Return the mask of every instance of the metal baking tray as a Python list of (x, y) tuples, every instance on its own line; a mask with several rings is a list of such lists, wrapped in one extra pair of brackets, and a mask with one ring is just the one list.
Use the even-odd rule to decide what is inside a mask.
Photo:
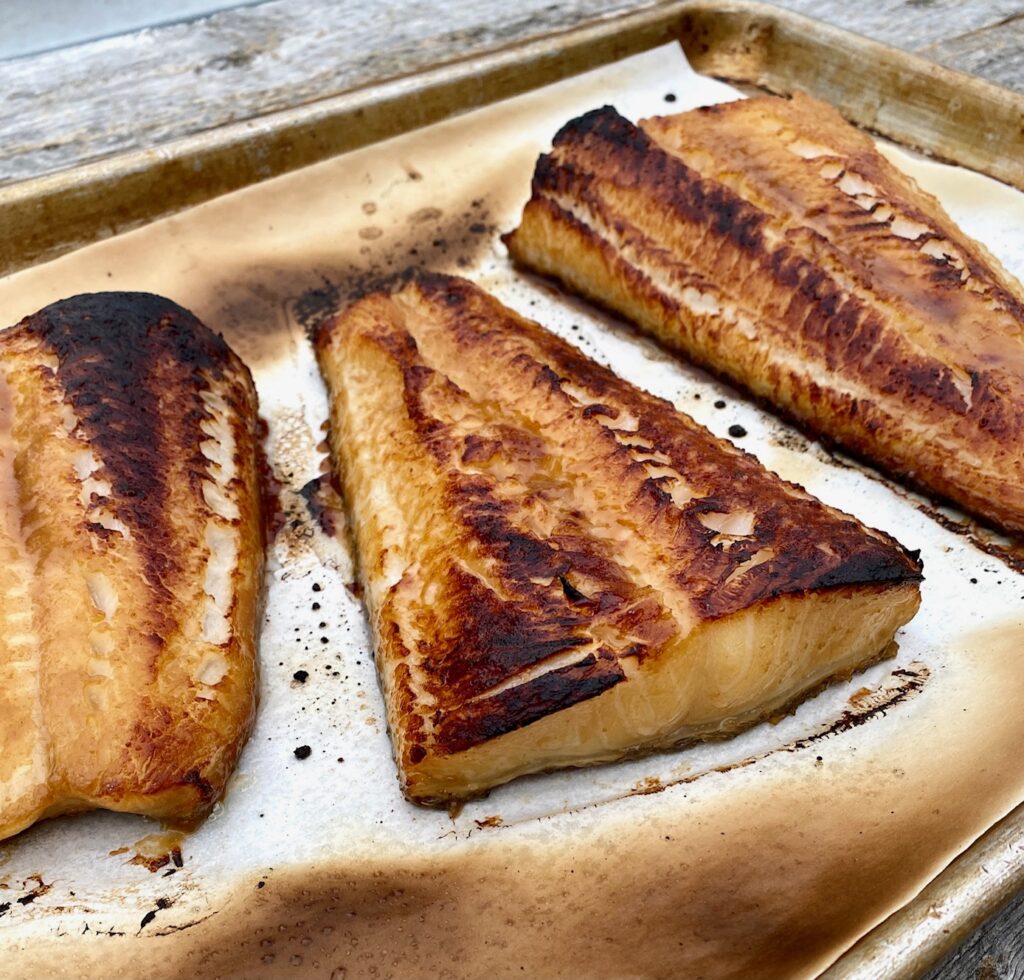
[(735, 0), (723, 2), (668, 2), (639, 12), (604, 19), (468, 59), (459, 60), (288, 110), (0, 188), (0, 213), (4, 214), (5, 233), (0, 243), (0, 276), (54, 257), (83, 244), (124, 231), (242, 187), (675, 40), (680, 42), (690, 63), (698, 72), (784, 95), (799, 87), (836, 105), (849, 120), (898, 143), (1024, 188), (1024, 135), (1020, 123), (1024, 98), (1010, 91), (859, 36), (765, 4)]
[[(0, 242), (0, 275), (20, 270), (230, 191), (678, 39), (695, 70), (739, 85), (784, 94), (801, 88), (834, 104), (854, 123), (903, 145), (983, 173), (1024, 190), (1024, 98), (990, 84), (803, 17), (757, 3), (674, 2), (596, 22), (466, 60), (456, 61), (281, 113), (1, 188), (0, 207), (5, 218), (5, 234)], [(830, 977), (910, 976), (923, 972), (1024, 886), (1024, 808), (1017, 809), (983, 836), (911, 902), (863, 938), (827, 972)]]

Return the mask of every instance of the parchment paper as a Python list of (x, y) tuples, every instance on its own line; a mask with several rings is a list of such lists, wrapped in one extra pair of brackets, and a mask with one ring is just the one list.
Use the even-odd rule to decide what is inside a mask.
[[(733, 89), (693, 74), (672, 45), (530, 94), (247, 189), (0, 282), (0, 323), (12, 323), (52, 301), (84, 290), (141, 289), (168, 295), (223, 333), (253, 370), (269, 427), (268, 447), (288, 519), (275, 544), (262, 646), (262, 700), (258, 721), (223, 804), (181, 843), (182, 868), (132, 865), (136, 841), (162, 829), (138, 816), (96, 814), (52, 820), (0, 845), (0, 975), (183, 975), (301, 976), (758, 976), (815, 974), (903, 902), (1024, 797), (1024, 672), (1018, 660), (1024, 624), (1021, 577), (917, 509), (920, 499), (826, 452), (727, 387), (672, 359), (621, 324), (512, 269), (497, 235), (517, 222), (536, 158), (565, 120), (608, 101), (632, 119), (738, 97)], [(926, 574), (921, 611), (900, 637), (899, 656), (823, 693), (777, 725), (763, 725), (728, 741), (614, 765), (523, 779), (468, 805), (457, 815), (415, 808), (399, 796), (362, 607), (346, 586), (353, 576), (343, 540), (323, 536), (296, 491), (323, 471), (326, 397), (304, 329), (360, 288), (410, 264), (465, 274), (631, 380), (670, 400), (721, 436), (736, 422), (748, 431), (740, 444), (784, 477), (922, 551)], [(1024, 271), (1024, 196), (985, 178), (890, 151), (1018, 276)]]

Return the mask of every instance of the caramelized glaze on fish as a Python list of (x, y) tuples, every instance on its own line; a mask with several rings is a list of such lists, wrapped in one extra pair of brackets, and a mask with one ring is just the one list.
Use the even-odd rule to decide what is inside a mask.
[(410, 799), (431, 804), (473, 795), (524, 773), (611, 760), (634, 752), (732, 733), (781, 711), (831, 679), (845, 675), (889, 653), (895, 631), (913, 615), (919, 602), (920, 563), (890, 538), (820, 503), (662, 401), (630, 385), (465, 280), (422, 273), (398, 292), (370, 294), (319, 329), (316, 350), (331, 393), (331, 448), (352, 516), (360, 569), (403, 789)]
[(44, 817), (75, 810), (103, 808), (190, 820), (210, 807), (225, 785), (252, 724), (256, 692), (256, 636), (264, 554), (257, 469), (257, 401), (249, 372), (226, 344), (185, 310), (166, 299), (144, 293), (102, 293), (77, 296), (51, 305), (0, 334), (0, 744), (0, 839)]
[(631, 124), (607, 106), (567, 123), (538, 164), (521, 226), (506, 239), (514, 259), (621, 313), (671, 347), (736, 382), (804, 424), (910, 483), (949, 499), (1006, 530), (1024, 532), (1024, 291), (985, 249), (960, 231), (936, 201), (878, 153), (870, 139), (847, 124), (833, 108), (804, 96), (755, 98)]

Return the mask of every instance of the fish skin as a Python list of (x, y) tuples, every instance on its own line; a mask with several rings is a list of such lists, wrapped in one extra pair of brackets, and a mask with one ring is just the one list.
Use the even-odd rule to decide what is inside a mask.
[[(415, 802), (434, 803), (474, 795), (525, 772), (606, 760), (680, 741), (678, 726), (664, 732), (653, 708), (648, 734), (630, 732), (589, 748), (549, 730), (586, 712), (618, 716), (607, 700), (626, 687), (637, 691), (669, 663), (685, 663), (688, 644), (759, 609), (775, 625), (821, 598), (830, 616), (863, 601), (869, 637), (851, 660), (846, 647), (792, 679), (789, 666), (774, 668), (785, 680), (733, 726), (743, 728), (827, 680), (888, 653), (894, 630), (912, 616), (919, 598), (920, 561), (888, 536), (826, 506), (661, 400), (623, 381), (538, 325), (521, 318), (465, 279), (420, 272), (396, 291), (371, 293), (319, 328), (315, 343), (331, 397), (331, 450), (355, 533), (358, 563), (403, 791)], [(718, 737), (736, 721), (723, 710), (696, 735), (684, 724), (684, 737)], [(719, 661), (709, 669), (716, 679), (728, 671)]]
[(1007, 532), (1024, 532), (1024, 455), (1019, 450), (1024, 421), (1024, 291), (987, 250), (960, 231), (938, 203), (879, 153), (870, 138), (846, 123), (832, 107), (800, 94), (792, 99), (761, 97), (630, 123), (608, 106), (567, 123), (538, 164), (521, 225), (505, 239), (515, 262), (550, 276), (620, 314), (671, 348), (742, 387), (797, 422), (913, 486), (953, 502)]
[(0, 333), (0, 745), (0, 840), (47, 816), (102, 807), (188, 822), (205, 813), (221, 794), (251, 728), (256, 707), (257, 633), (262, 597), (263, 527), (256, 453), (259, 441), (256, 393), (248, 371), (223, 340), (177, 304), (152, 294), (108, 292), (60, 300)]

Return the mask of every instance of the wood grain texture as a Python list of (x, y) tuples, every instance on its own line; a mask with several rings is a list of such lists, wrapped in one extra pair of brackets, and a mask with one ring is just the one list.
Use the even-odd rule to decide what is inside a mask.
[(1024, 84), (1024, 15), (1019, 15), (998, 24), (983, 28), (957, 37), (940, 40), (927, 46), (919, 53), (938, 62), (988, 79), (1010, 88), (1021, 89)]
[[(1024, 12), (1024, 4), (1018, 0), (874, 0), (870, 2), (847, 2), (843, 0), (775, 0), (775, 5), (802, 13), (838, 27), (856, 32), (905, 50), (919, 52), (928, 45), (993, 26)], [(1024, 76), (1018, 80), (1018, 86), (1024, 89)]]
[[(415, 71), (457, 57), (467, 57), (572, 26), (584, 20), (651, 5), (633, 0), (516, 0), (452, 0), (442, 5), (411, 5), (400, 0), (339, 0), (331, 5), (310, 0), (275, 0), (256, 6), (238, 8), (186, 24), (175, 24), (0, 63), (0, 83), (5, 111), (0, 114), (0, 183), (43, 175), (131, 149), (150, 147), (235, 121), (241, 121)], [(868, 36), (1024, 92), (1024, 0), (877, 0), (873, 4), (844, 0), (779, 0), (778, 5)], [(930, 973), (927, 980), (1024, 980), (1024, 898), (1022, 894)]]
[(924, 980), (1008, 980), (1024, 980), (1024, 894), (1020, 894), (996, 916), (980, 927), (972, 936), (927, 974)]
[(555, 6), (542, 0), (480, 0), (448, 4), (442, 19), (430, 5), (411, 5), (393, 0), (323, 4), (303, 0), (275, 0), (257, 6), (238, 8), (187, 23), (175, 24), (0, 63), (0, 91), (7, 93), (0, 131), (0, 182), (18, 180), (262, 115), (389, 78), (401, 76), (449, 59), (491, 51), (521, 38), (546, 34), (589, 18), (640, 6), (631, 0), (583, 0)]

